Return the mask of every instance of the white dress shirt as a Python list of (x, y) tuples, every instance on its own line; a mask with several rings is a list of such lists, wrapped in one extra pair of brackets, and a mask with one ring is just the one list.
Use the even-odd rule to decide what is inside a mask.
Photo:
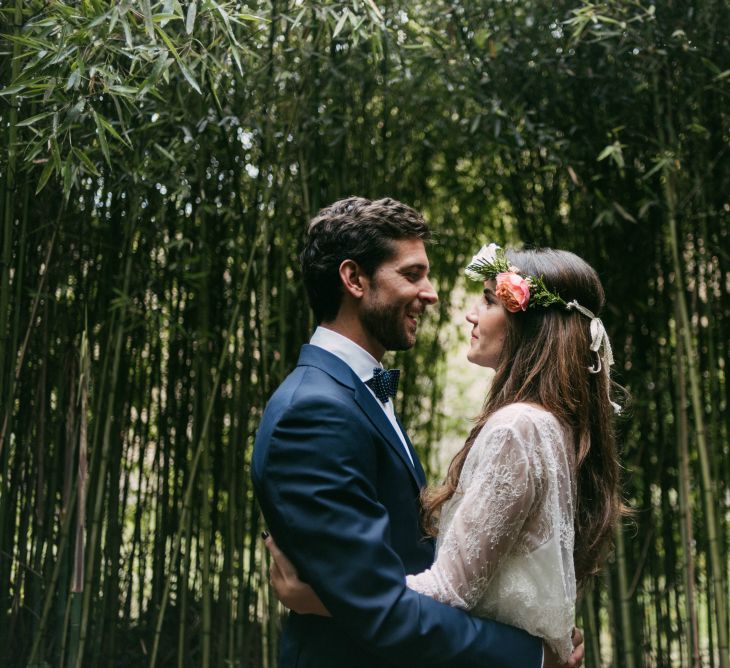
[[(374, 376), (374, 368), (383, 366), (371, 354), (350, 339), (334, 331), (318, 325), (309, 343), (321, 348), (335, 355), (347, 364), (360, 379), (364, 383)], [(377, 399), (372, 389), (366, 385), (367, 389), (371, 393), (383, 410), (398, 436), (409, 459), (413, 465), (413, 460), (404, 436), (397, 422), (392, 401), (388, 399), (384, 404)]]

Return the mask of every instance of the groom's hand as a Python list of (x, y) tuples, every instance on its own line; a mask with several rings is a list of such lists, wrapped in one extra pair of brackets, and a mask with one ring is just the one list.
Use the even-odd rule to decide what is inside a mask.
[(583, 635), (579, 629), (574, 627), (572, 637), (573, 651), (565, 664), (561, 664), (557, 656), (549, 647), (547, 644), (544, 644), (544, 657), (543, 668), (579, 668), (582, 664), (585, 652)]

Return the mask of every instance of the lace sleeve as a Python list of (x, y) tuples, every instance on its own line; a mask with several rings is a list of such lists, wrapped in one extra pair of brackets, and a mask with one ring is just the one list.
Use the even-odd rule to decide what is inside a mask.
[(519, 535), (536, 499), (536, 468), (539, 475), (540, 466), (534, 466), (527, 445), (516, 432), (509, 428), (483, 429), (467, 457), (460, 481), (460, 489), (455, 493), (463, 495), (441, 538), (437, 558), (431, 568), (419, 574), (408, 576), (407, 583), (409, 587), (449, 605), (469, 610), (475, 606), (502, 561), (509, 553)]

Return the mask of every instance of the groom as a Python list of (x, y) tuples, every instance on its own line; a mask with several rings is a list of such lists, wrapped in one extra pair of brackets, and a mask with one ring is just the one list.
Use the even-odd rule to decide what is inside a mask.
[(431, 235), (422, 217), (410, 207), (389, 198), (373, 201), (353, 196), (325, 208), (311, 221), (302, 258), (302, 271), (311, 306), (319, 324), (310, 342), (302, 348), (298, 364), (273, 395), (263, 415), (253, 452), (252, 478), (266, 521), (281, 550), (292, 560), (302, 579), (311, 585), (333, 617), (291, 614), (282, 637), (279, 668), (370, 668), (374, 666), (440, 666), (492, 668), (540, 668), (543, 654), (541, 641), (520, 630), (488, 620), (478, 619), (406, 588), (404, 575), (430, 568), (434, 557), (434, 543), (423, 537), (419, 523), (419, 489), (427, 482), (416, 454), (392, 407), (398, 377), (381, 369), (380, 360), (387, 350), (406, 350), (415, 344), (418, 322), (427, 307), (437, 302), (437, 295), (428, 278), (429, 265), (424, 244)]

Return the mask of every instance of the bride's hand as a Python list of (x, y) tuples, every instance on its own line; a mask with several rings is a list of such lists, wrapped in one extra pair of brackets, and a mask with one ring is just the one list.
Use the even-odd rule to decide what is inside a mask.
[(280, 602), (288, 608), (300, 614), (311, 614), (330, 617), (330, 613), (310, 586), (299, 579), (297, 571), (293, 565), (278, 547), (269, 533), (263, 534), (265, 547), (269, 552), (271, 557), (270, 572), (270, 580)]
[(582, 632), (578, 629), (574, 628), (572, 636), (573, 651), (565, 664), (561, 664), (557, 656), (546, 643), (543, 644), (544, 650), (544, 657), (543, 668), (579, 668), (582, 664), (585, 651)]
[(570, 668), (579, 668), (582, 664), (585, 652), (583, 635), (580, 629), (574, 626), (572, 637), (573, 650), (566, 665)]

